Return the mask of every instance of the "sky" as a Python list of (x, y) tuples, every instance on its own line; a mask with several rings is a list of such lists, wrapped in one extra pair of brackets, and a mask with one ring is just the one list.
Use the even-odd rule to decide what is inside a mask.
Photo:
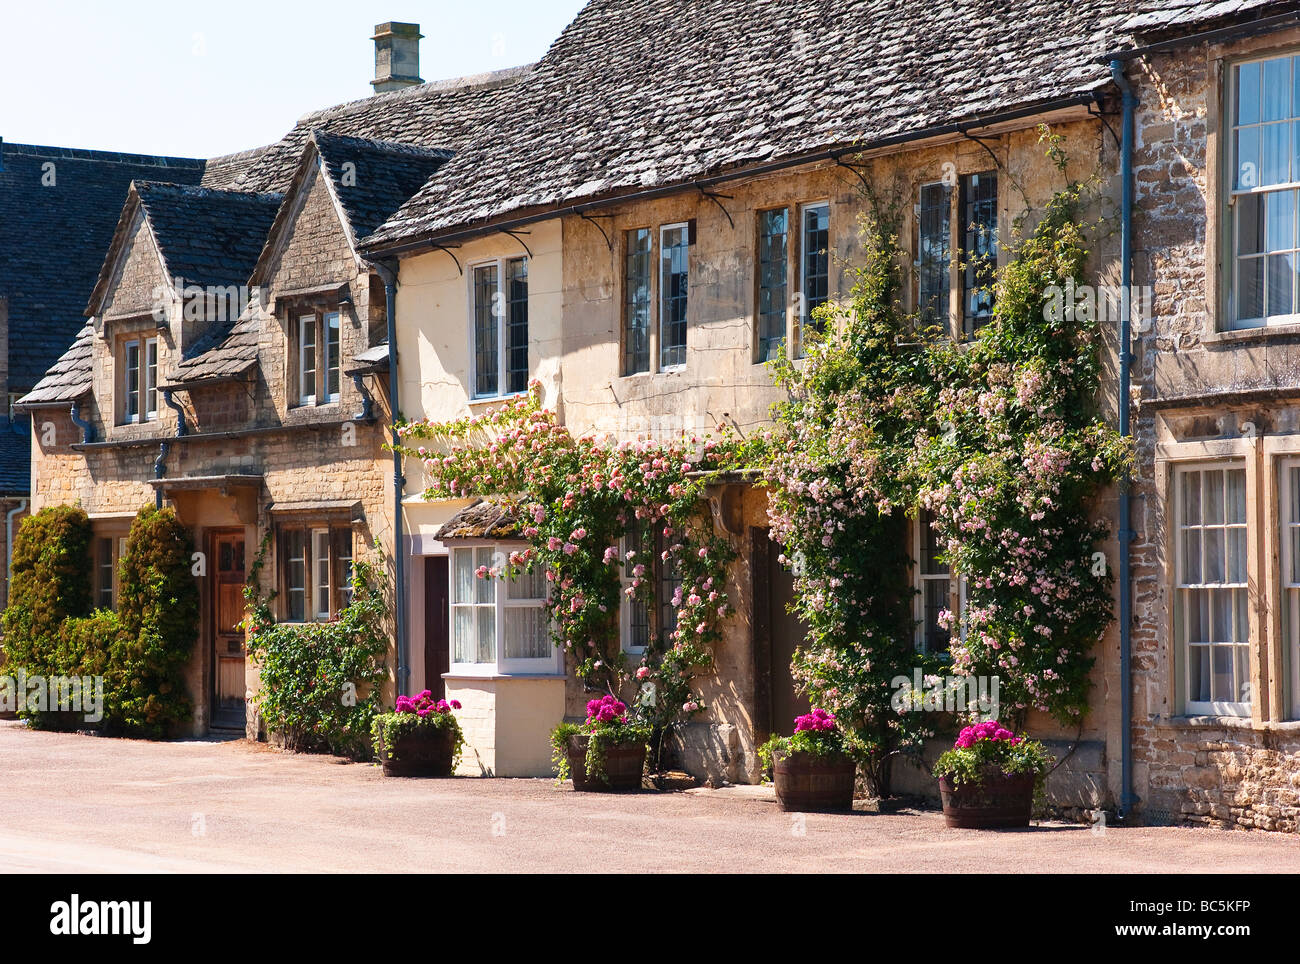
[(582, 7), (585, 0), (347, 0), (293, 0), (224, 0), (202, 3), (137, 0), (26, 3), (0, 2), (0, 137), (7, 142), (205, 158), (267, 144), (280, 138), (303, 113), (369, 95), (374, 71), (373, 27), (388, 20), (421, 24), (420, 76), (429, 81), (515, 66), (537, 60)]

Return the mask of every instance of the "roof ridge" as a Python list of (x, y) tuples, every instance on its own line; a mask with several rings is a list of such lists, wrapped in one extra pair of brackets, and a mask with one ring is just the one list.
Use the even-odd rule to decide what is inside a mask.
[(197, 198), (206, 198), (220, 196), (226, 198), (279, 204), (285, 196), (280, 192), (263, 192), (245, 191), (229, 188), (216, 188), (200, 185), (190, 185), (172, 182), (136, 179), (132, 182), (138, 193), (154, 191), (160, 189), (176, 194)]
[(91, 160), (137, 166), (201, 168), (209, 159), (162, 155), (138, 154), (90, 149), (27, 144), (4, 141), (2, 146), (5, 154)]
[(319, 142), (323, 140), (372, 146), (392, 153), (433, 158), (448, 159), (454, 155), (453, 151), (445, 148), (427, 147), (407, 142), (387, 139), (362, 137), (334, 133), (324, 129), (311, 128), (311, 137)]

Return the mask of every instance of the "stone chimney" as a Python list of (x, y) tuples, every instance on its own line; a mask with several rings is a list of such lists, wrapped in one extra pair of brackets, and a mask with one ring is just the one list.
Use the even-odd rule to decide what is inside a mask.
[(418, 23), (387, 22), (375, 26), (375, 35), (371, 38), (375, 43), (375, 79), (371, 82), (376, 93), (400, 89), (424, 83), (419, 74), (419, 42), (422, 37)]

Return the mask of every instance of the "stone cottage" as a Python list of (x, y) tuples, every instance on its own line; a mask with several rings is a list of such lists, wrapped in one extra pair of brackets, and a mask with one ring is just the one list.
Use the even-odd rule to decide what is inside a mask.
[(246, 712), (247, 698), (257, 689), (257, 670), (244, 657), (242, 589), (257, 553), (266, 545), (263, 592), (275, 591), (281, 621), (330, 621), (348, 603), (352, 560), (372, 553), (386, 572), (397, 570), (390, 458), (382, 450), (390, 420), (388, 328), (383, 268), (364, 261), (356, 246), (447, 161), (452, 146), (523, 72), (517, 71), (416, 87), (383, 74), (375, 80), (384, 93), (304, 117), (282, 141), (242, 156), (223, 188), (134, 180), (85, 312), (90, 320), (47, 374), (19, 403), (34, 418), (32, 506), (77, 502), (93, 521), (95, 604), (116, 606), (117, 563), (131, 519), (143, 503), (172, 504), (204, 555), (199, 642), (186, 676), (194, 699), (193, 730), (236, 729), (257, 736), (259, 722)]

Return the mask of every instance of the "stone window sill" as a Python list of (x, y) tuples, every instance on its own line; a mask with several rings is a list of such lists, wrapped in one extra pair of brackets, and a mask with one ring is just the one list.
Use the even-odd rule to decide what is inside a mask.
[(1256, 721), (1248, 717), (1191, 715), (1193, 716), (1166, 716), (1156, 717), (1156, 725), (1189, 730), (1202, 729), (1235, 729), (1259, 731), (1272, 731), (1284, 733), (1300, 734), (1300, 721)]
[(1300, 338), (1300, 324), (1287, 324), (1235, 330), (1213, 331), (1204, 333), (1201, 338), (1202, 343), (1209, 346), (1221, 346), (1228, 347), (1239, 344), (1267, 343), (1273, 341), (1288, 341)]

